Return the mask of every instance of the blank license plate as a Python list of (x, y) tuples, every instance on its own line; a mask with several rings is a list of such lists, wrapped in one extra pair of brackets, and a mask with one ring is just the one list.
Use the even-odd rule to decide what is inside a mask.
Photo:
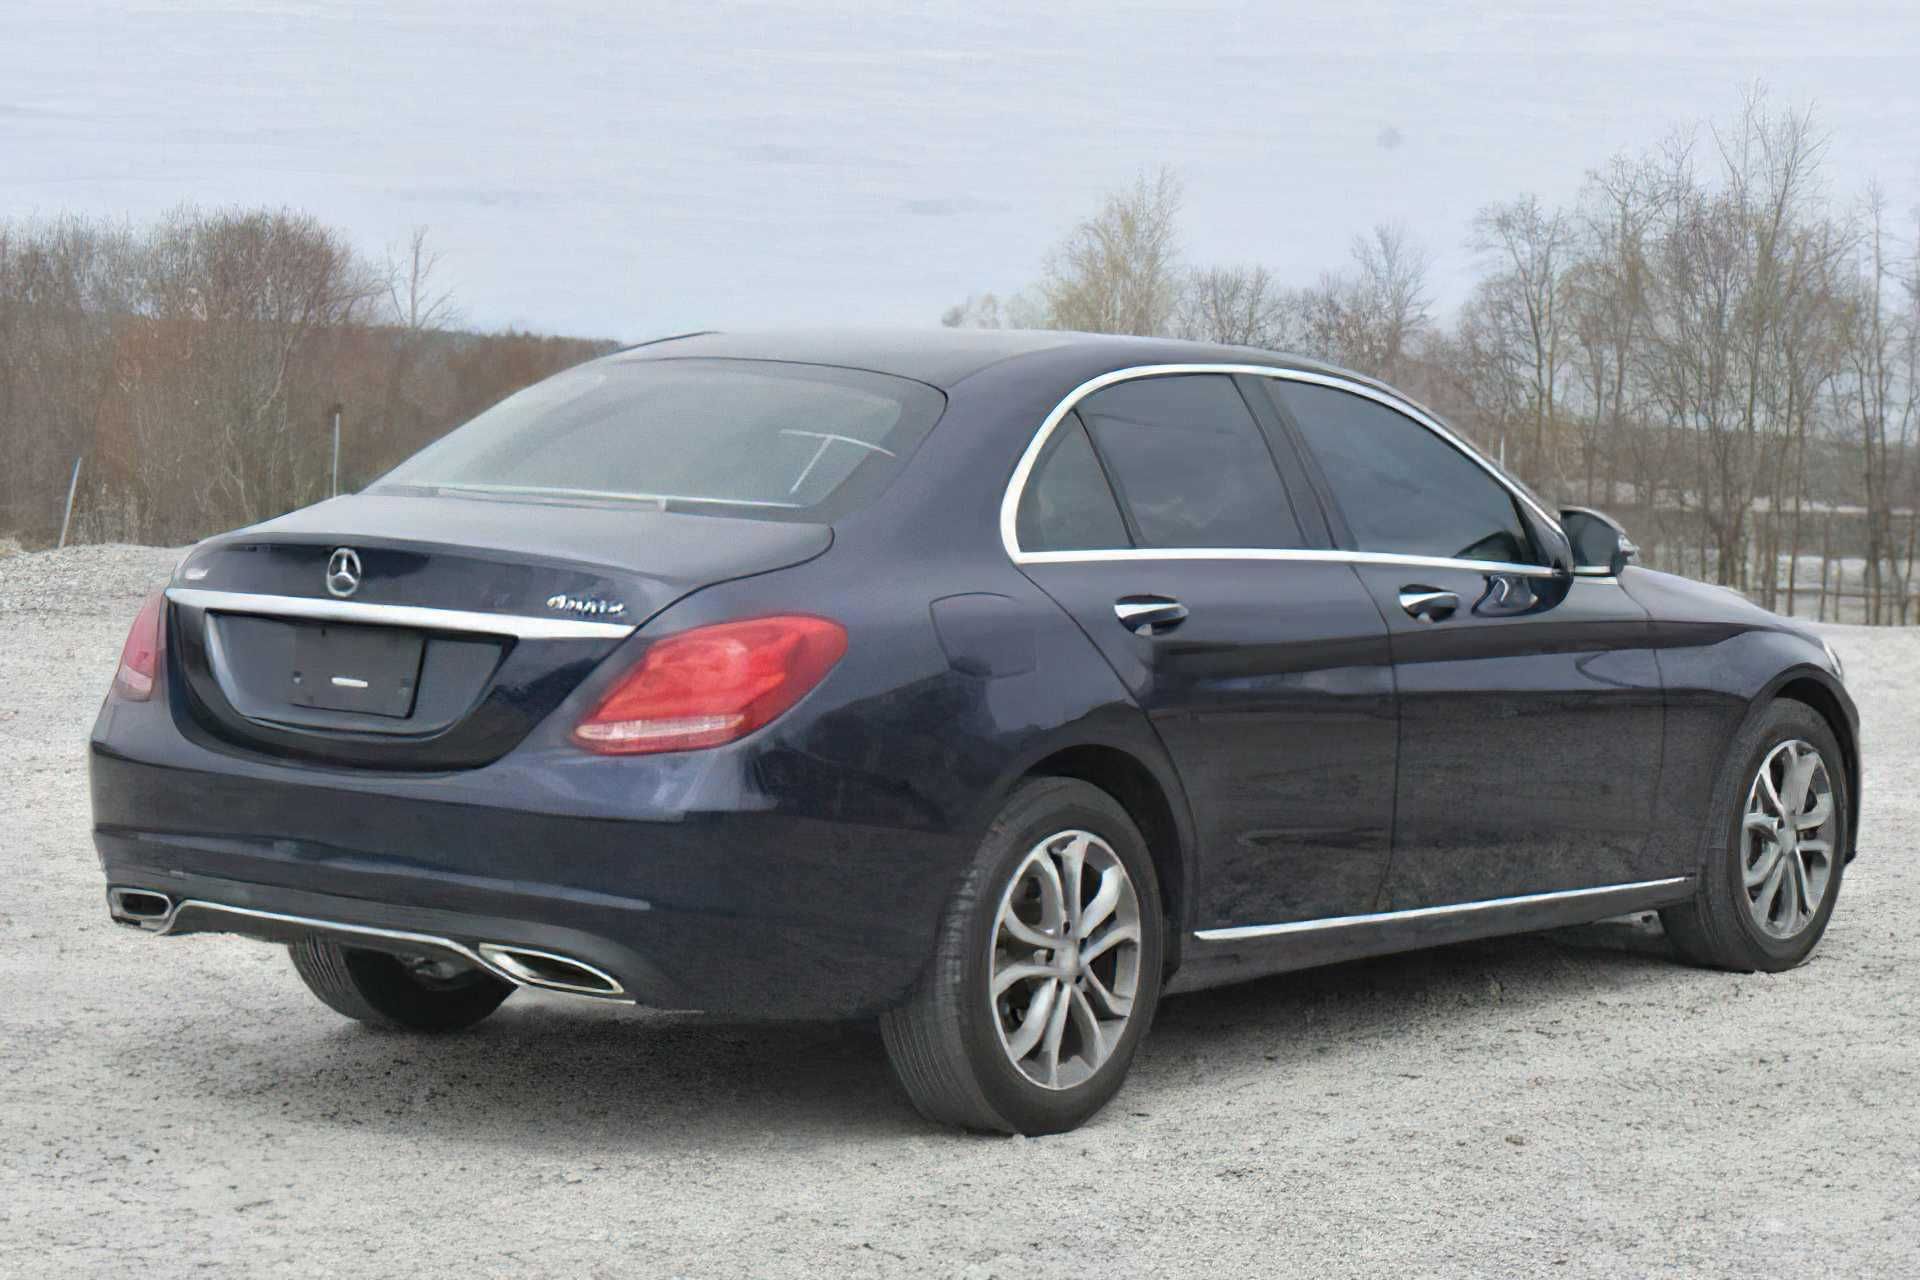
[(300, 706), (401, 718), (412, 714), (425, 644), (419, 634), (391, 628), (310, 624), (296, 629), (288, 700)]

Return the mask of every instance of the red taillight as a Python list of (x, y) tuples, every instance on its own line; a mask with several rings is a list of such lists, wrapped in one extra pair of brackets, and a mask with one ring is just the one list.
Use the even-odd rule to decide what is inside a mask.
[(846, 632), (839, 624), (816, 616), (786, 615), (706, 626), (667, 637), (655, 643), (571, 735), (577, 744), (602, 754), (639, 754), (709, 747), (735, 740), (773, 721), (813, 688), (846, 652)]
[(135, 619), (124, 643), (114, 682), (114, 691), (123, 698), (138, 701), (148, 700), (153, 691), (161, 642), (161, 623), (165, 600), (159, 591), (147, 598)]

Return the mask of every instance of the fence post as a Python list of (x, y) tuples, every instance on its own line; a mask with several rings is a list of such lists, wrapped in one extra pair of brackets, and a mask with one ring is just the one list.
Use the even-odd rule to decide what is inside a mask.
[(1829, 510), (1824, 518), (1820, 570), (1820, 584), (1818, 600), (1818, 620), (1824, 623), (1827, 619), (1827, 603), (1828, 581), (1831, 549), (1832, 515)]
[(339, 465), (341, 434), (341, 424), (342, 406), (336, 402), (331, 411), (332, 435), (330, 496), (338, 496)]
[(77, 488), (77, 482), (83, 455), (77, 455), (72, 470), (58, 546), (63, 549), (66, 544)]

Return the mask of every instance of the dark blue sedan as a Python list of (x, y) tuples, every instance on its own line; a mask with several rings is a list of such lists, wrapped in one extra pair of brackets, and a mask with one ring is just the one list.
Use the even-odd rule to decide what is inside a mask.
[(320, 1000), (362, 1022), (449, 1031), (482, 1019), (519, 985), (663, 1007), (785, 1018), (878, 1017), (901, 1084), (927, 1117), (988, 1131), (1049, 1132), (1076, 1126), (1114, 1095), (1163, 994), (1361, 956), (1658, 908), (1682, 958), (1727, 969), (1787, 969), (1810, 953), (1833, 912), (1858, 813), (1857, 717), (1836, 658), (1818, 637), (1727, 592), (1634, 566), (1624, 533), (1598, 512), (1553, 510), (1391, 388), (1335, 368), (1244, 349), (1068, 333), (698, 335), (638, 347), (574, 369), (504, 401), (366, 489), (195, 546), (136, 621), (91, 741), (94, 830), (114, 920), (160, 934), (226, 931), (282, 942)]

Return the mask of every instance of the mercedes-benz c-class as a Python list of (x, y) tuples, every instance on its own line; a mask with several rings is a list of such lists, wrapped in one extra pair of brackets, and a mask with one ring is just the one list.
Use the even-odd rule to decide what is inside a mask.
[(1369, 955), (1657, 909), (1680, 958), (1728, 970), (1785, 970), (1809, 954), (1833, 913), (1859, 813), (1858, 721), (1836, 657), (1818, 636), (1725, 590), (1639, 567), (1620, 527), (1596, 511), (1552, 509), (1422, 408), (1385, 385), (1332, 367), (1246, 349), (1068, 333), (689, 335), (591, 361), (505, 400), (364, 489), (194, 546), (137, 617), (91, 738), (94, 833), (113, 920), (161, 935), (230, 932), (282, 943), (319, 1000), (361, 1022), (433, 1032), (471, 1026), (522, 986), (658, 1007), (784, 1018), (876, 1018), (903, 1090), (927, 1117), (977, 1129), (1039, 1133), (1076, 1126), (1115, 1094), (1164, 994)]

